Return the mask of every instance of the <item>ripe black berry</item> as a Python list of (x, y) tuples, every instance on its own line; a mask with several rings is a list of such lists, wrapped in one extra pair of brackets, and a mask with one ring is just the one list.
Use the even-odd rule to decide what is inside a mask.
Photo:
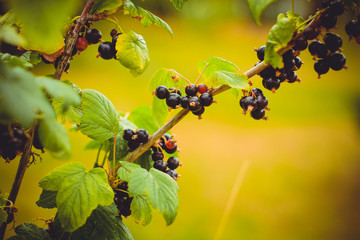
[(347, 25), (346, 23), (345, 29), (347, 34), (351, 37), (358, 37), (360, 34), (360, 26), (359, 22), (358, 22), (354, 20), (350, 21)]
[(310, 43), (308, 47), (308, 49), (311, 55), (315, 55), (317, 52), (317, 47), (318, 49), (317, 45), (322, 43), (316, 40), (315, 40), (311, 42)]
[(194, 112), (194, 110), (192, 113), (197, 116), (199, 116), (203, 114), (205, 110), (206, 109), (202, 106), (200, 110)]
[(169, 89), (170, 94), (171, 93), (175, 93), (179, 95), (180, 96), (182, 96), (180, 89), (177, 89), (174, 87), (170, 88)]
[(167, 106), (169, 106), (171, 108), (176, 108), (176, 106), (180, 104), (180, 95), (179, 95), (176, 93), (170, 93), (168, 97), (166, 98), (166, 102)]
[(346, 59), (344, 55), (340, 53), (333, 53), (333, 54), (329, 56), (326, 60), (330, 68), (336, 71), (340, 70), (345, 67)]
[(168, 97), (169, 95), (169, 91), (167, 87), (160, 85), (162, 86), (157, 87), (156, 90), (156, 96), (160, 99), (164, 99)]
[(189, 108), (188, 107), (189, 101), (190, 100), (189, 96), (183, 96), (182, 98), (181, 96), (180, 102), (181, 106), (185, 109)]
[(267, 89), (273, 91), (271, 92), (275, 92), (275, 90), (277, 90), (280, 86), (281, 82), (279, 78), (274, 77), (272, 78), (264, 78), (262, 82), (263, 86)]
[(292, 49), (290, 49), (282, 55), (283, 61), (292, 60), (294, 57), (294, 50)]
[(139, 142), (142, 143), (146, 143), (148, 141), (149, 135), (148, 131), (144, 129), (138, 129), (135, 134), (136, 135)]
[(177, 145), (175, 142), (173, 145), (173, 148), (167, 148), (165, 144), (163, 148), (167, 153), (171, 154), (176, 152), (177, 150)]
[(172, 170), (176, 169), (179, 165), (179, 159), (176, 157), (170, 157), (167, 162), (168, 169), (169, 168)]
[(289, 83), (294, 83), (298, 78), (297, 79), (297, 74), (293, 71), (291, 71), (287, 73), (287, 78)]
[(302, 62), (300, 58), (298, 56), (294, 58), (296, 69), (296, 70), (300, 69), (301, 65), (302, 67)]
[(251, 111), (256, 108), (257, 104), (256, 102), (256, 98), (255, 98), (251, 96), (245, 96), (240, 99), (240, 106), (246, 111)]
[(106, 60), (112, 59), (115, 55), (116, 52), (115, 47), (111, 42), (101, 42), (98, 48), (98, 52), (101, 57)]
[(98, 29), (89, 29), (86, 33), (85, 37), (89, 44), (95, 44), (99, 42), (101, 40), (102, 34)]
[(306, 27), (303, 32), (303, 36), (308, 40), (312, 40), (314, 39), (319, 35), (320, 31), (316, 28), (310, 27)]
[(321, 16), (321, 22), (322, 26), (326, 28), (327, 29), (329, 29), (335, 27), (337, 22), (337, 18), (336, 16), (329, 13), (326, 13)]
[(294, 47), (292, 48), (295, 50), (302, 51), (306, 49), (308, 45), (308, 43), (306, 39), (304, 38), (306, 37), (300, 37), (296, 39), (294, 43), (295, 43)]
[(252, 96), (252, 91), (254, 93), (256, 97), (261, 96), (259, 95), (263, 95), (263, 93), (261, 89), (257, 88), (253, 88), (251, 93), (251, 90), (249, 94), (251, 94), (248, 96)]
[(267, 107), (268, 103), (268, 99), (264, 96), (263, 95), (259, 95), (256, 100), (257, 108), (258, 109), (265, 109), (263, 108)]
[[(328, 49), (325, 44), (321, 43), (322, 42), (317, 42), (317, 44), (314, 40), (314, 44), (311, 47), (311, 54), (318, 57), (319, 58), (325, 58), (328, 54)], [(309, 52), (310, 50), (310, 46), (313, 42), (309, 44)]]
[(41, 142), (40, 139), (38, 131), (38, 124), (36, 128), (35, 128), (33, 140), (33, 146), (37, 149), (43, 149), (44, 147)]
[(265, 49), (265, 45), (263, 46), (259, 47), (261, 48), (256, 49), (258, 59), (261, 61), (265, 60), (264, 59)]
[(342, 1), (343, 0), (332, 0), (331, 2), (330, 0), (329, 8), (327, 12), (332, 15), (337, 16), (341, 15), (342, 13), (343, 15), (344, 9), (344, 5)]
[(110, 35), (112, 38), (117, 34), (117, 30), (115, 29), (113, 29), (110, 31)]
[(161, 160), (157, 160), (154, 164), (153, 166), (154, 168), (164, 172), (166, 171), (167, 165), (165, 161)]
[(198, 97), (191, 97), (189, 101), (188, 107), (190, 111), (195, 112), (200, 110), (202, 106), (202, 105)]
[(199, 97), (202, 106), (210, 106), (213, 102), (213, 98), (212, 94), (208, 93), (203, 93), (200, 97), (200, 99)]
[(155, 151), (152, 155), (152, 160), (156, 162), (158, 160), (163, 160), (164, 158), (164, 154), (160, 151), (156, 152)]
[(263, 78), (270, 78), (275, 76), (275, 69), (271, 66), (269, 66), (259, 73), (259, 75)]
[(263, 119), (265, 116), (265, 110), (263, 109), (255, 109), (257, 110), (253, 110), (251, 113), (251, 117), (257, 120)]
[[(45, 57), (44, 59), (44, 56), (41, 55), (41, 59), (43, 63), (47, 64), (51, 64), (53, 62), (48, 61)], [(76, 49), (75, 47), (74, 49)]]
[(319, 78), (321, 74), (324, 74), (328, 72), (329, 70), (329, 66), (325, 60), (321, 59), (315, 62), (314, 67), (315, 71), (319, 74)]
[(203, 84), (200, 84), (196, 87), (198, 88), (198, 92), (201, 94), (202, 94), (208, 91), (208, 89), (207, 85)]
[(295, 64), (296, 64), (294, 59), (290, 59), (286, 60), (284, 58), (283, 62), (284, 60), (284, 69), (287, 71), (293, 70), (295, 68)]
[(198, 90), (196, 86), (197, 85), (192, 84), (191, 85), (187, 85), (185, 88), (185, 93), (189, 96), (196, 96), (197, 90)]
[(177, 179), (178, 175), (176, 171), (177, 170), (167, 170), (166, 173), (171, 177), (175, 179)]
[(135, 133), (134, 132), (132, 129), (125, 129), (123, 135), (123, 139), (127, 141), (130, 141)]
[(139, 147), (141, 143), (136, 139), (130, 139), (128, 142), (128, 146), (130, 151), (134, 151), (137, 147)]
[(342, 40), (340, 36), (336, 34), (330, 33), (326, 33), (324, 37), (324, 42), (327, 48), (332, 52), (339, 50), (342, 45)]

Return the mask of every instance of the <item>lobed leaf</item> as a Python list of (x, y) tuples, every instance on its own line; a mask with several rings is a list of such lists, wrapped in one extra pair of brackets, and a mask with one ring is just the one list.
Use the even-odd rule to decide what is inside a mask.
[(127, 68), (129, 68), (131, 73), (134, 75), (138, 75), (144, 72), (150, 62), (150, 59), (146, 43), (142, 36), (132, 31), (128, 31), (127, 33), (124, 33), (118, 36), (116, 43), (116, 52), (117, 50), (116, 56), (120, 63)]
[[(118, 160), (123, 160), (125, 156), (129, 153), (127, 141), (123, 139), (122, 135), (117, 135), (116, 141), (115, 152), (115, 160), (120, 161)], [(113, 161), (113, 150), (114, 138), (110, 139), (109, 142), (108, 146), (109, 151), (109, 155), (108, 157), (109, 161)]]
[(101, 93), (95, 90), (85, 89), (82, 93), (82, 101), (83, 115), (81, 119), (80, 128), (81, 132), (91, 138), (97, 140), (101, 142), (105, 141), (117, 134), (122, 130), (122, 124), (121, 126), (118, 119), (118, 115), (115, 108), (109, 99), (107, 98)]
[(212, 77), (215, 72), (219, 71), (223, 71), (235, 73), (239, 73), (240, 71), (238, 67), (233, 63), (224, 59), (216, 57), (211, 57), (207, 62), (203, 61), (199, 62), (198, 67), (199, 72), (202, 72), (205, 67), (207, 67), (206, 68), (202, 75), (205, 79), (206, 80)]
[(128, 119), (130, 121), (139, 128), (145, 129), (151, 134), (155, 133), (158, 129), (158, 127), (154, 121), (152, 117), (152, 108), (148, 106), (140, 106), (131, 111), (129, 116)]
[(138, 221), (142, 221), (143, 225), (145, 225), (149, 224), (152, 218), (152, 209), (150, 200), (148, 196), (148, 195), (143, 194), (145, 195), (140, 195), (134, 196), (133, 201), (132, 199), (131, 205), (130, 207), (132, 216)]
[(293, 17), (287, 17), (283, 14), (279, 14), (277, 18), (276, 24), (271, 28), (267, 38), (265, 52), (265, 57), (264, 62), (271, 64), (275, 68), (282, 68), (283, 64), (282, 57), (276, 52), (280, 49), (287, 46), (288, 42), (292, 39), (293, 34), (296, 30), (297, 18)]
[(250, 88), (249, 81), (246, 75), (242, 74), (243, 75), (238, 75), (234, 73), (225, 71), (217, 71), (210, 77), (210, 81), (216, 86), (224, 84), (236, 89), (242, 89), (247, 90)]
[(18, 57), (8, 54), (10, 53), (0, 53), (0, 61), (8, 64), (14, 67), (20, 67), (25, 69), (29, 69), (33, 67), (33, 65), (27, 61), (21, 58), (22, 57)]
[(129, 181), (130, 179), (130, 175), (133, 170), (140, 168), (141, 167), (137, 164), (132, 163), (124, 161), (120, 161), (120, 162), (122, 166), (118, 169), (117, 176), (119, 178), (124, 181), (130, 182)]
[(247, 0), (251, 14), (256, 24), (260, 25), (260, 18), (262, 14), (263, 11), (272, 3), (278, 1), (276, 0)]
[(123, 4), (124, 4), (124, 9), (128, 11), (131, 16), (140, 20), (142, 24), (145, 28), (150, 26), (154, 24), (155, 25), (164, 29), (173, 37), (173, 33), (169, 25), (164, 21), (149, 11), (142, 8), (134, 5), (130, 0), (126, 0)]
[(56, 199), (57, 191), (55, 191), (43, 190), (38, 201), (36, 203), (37, 206), (44, 208), (52, 209), (57, 207), (56, 203)]
[(152, 151), (150, 150), (148, 150), (145, 152), (133, 162), (137, 164), (138, 164), (143, 168), (144, 168), (149, 171), (153, 166), (154, 162), (152, 159)]
[(123, 0), (96, 0), (91, 10), (92, 13), (98, 12), (99, 13), (111, 14), (116, 12), (122, 5), (123, 4)]
[(10, 240), (51, 240), (51, 238), (47, 232), (44, 228), (39, 227), (33, 223), (23, 223), (15, 228), (15, 231), (16, 235), (9, 238), (7, 239)]

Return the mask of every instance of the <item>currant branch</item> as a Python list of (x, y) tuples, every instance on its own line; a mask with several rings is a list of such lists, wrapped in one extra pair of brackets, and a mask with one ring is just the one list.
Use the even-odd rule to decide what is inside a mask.
[[(166, 123), (151, 136), (146, 143), (141, 145), (128, 155), (124, 161), (133, 162), (151, 147), (159, 139), (167, 132), (178, 123), (189, 113), (189, 109), (183, 109), (178, 113), (171, 119)], [(265, 63), (263, 60), (262, 62), (253, 67), (244, 73), (247, 77), (249, 79), (258, 74), (271, 64)], [(294, 41), (302, 35), (302, 32), (297, 33), (287, 45), (286, 47), (280, 49), (277, 53), (281, 56), (294, 46)], [(305, 27), (304, 31), (318, 25), (321, 14), (320, 10), (306, 27)], [(213, 96), (221, 93), (232, 88), (225, 84), (215, 88), (212, 92)], [(115, 170), (116, 173), (121, 166), (121, 164), (118, 164)]]

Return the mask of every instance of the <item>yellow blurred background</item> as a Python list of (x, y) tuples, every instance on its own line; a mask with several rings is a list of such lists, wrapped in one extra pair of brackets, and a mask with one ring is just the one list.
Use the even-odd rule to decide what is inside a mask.
[[(353, 41), (348, 42), (343, 26), (351, 18), (343, 15), (334, 31), (342, 36), (344, 41), (343, 52), (346, 56), (348, 69), (336, 72), (332, 70), (318, 79), (313, 67), (314, 62), (306, 49), (300, 56), (304, 64), (298, 72), (301, 83), (283, 83), (275, 94), (264, 89), (264, 94), (269, 100), (268, 121), (257, 121), (243, 115), (238, 100), (229, 92), (216, 96), (217, 103), (206, 109), (202, 121), (190, 114), (173, 129), (181, 150), (180, 159), (184, 166), (177, 170), (182, 177), (177, 181), (181, 190), (179, 194), (180, 206), (177, 218), (170, 227), (165, 227), (165, 222), (156, 210), (152, 222), (145, 227), (135, 223), (131, 216), (124, 221), (136, 239), (213, 239), (217, 230), (236, 178), (245, 161), (250, 163), (220, 239), (273, 240), (327, 239), (360, 239), (360, 78), (360, 46)], [(150, 54), (151, 64), (143, 74), (135, 78), (118, 61), (96, 58), (97, 46), (91, 45), (71, 62), (69, 74), (64, 74), (62, 79), (69, 79), (82, 88), (91, 88), (100, 91), (110, 99), (118, 110), (126, 112), (142, 105), (151, 105), (152, 97), (149, 93), (148, 84), (153, 73), (161, 67), (174, 69), (194, 82), (198, 76), (197, 63), (213, 56), (224, 58), (236, 64), (244, 73), (258, 61), (253, 49), (265, 44), (267, 33), (276, 18), (277, 11), (290, 8), (290, 1), (281, 1), (266, 12), (262, 26), (257, 26), (249, 16), (245, 1), (194, 1), (187, 3), (182, 12), (163, 16), (175, 32), (172, 39), (164, 30), (154, 27), (144, 29), (138, 21), (130, 17), (118, 16), (123, 30), (133, 30), (145, 38)], [(43, 155), (42, 162), (38, 161), (27, 170), (15, 205), (20, 211), (15, 215), (16, 225), (26, 221), (32, 222), (36, 217), (47, 218), (54, 216), (55, 211), (38, 208), (35, 203), (41, 192), (37, 182), (55, 167), (66, 163), (55, 159), (47, 153)], [(80, 133), (69, 132), (73, 149), (73, 155), (70, 161), (82, 161), (90, 170), (96, 157), (96, 151), (83, 151), (89, 139)], [(0, 190), (9, 193), (19, 158), (8, 164), (0, 163)], [(92, 25), (102, 31), (104, 41), (111, 41), (110, 32), (113, 23), (105, 22)], [(38, 76), (54, 72), (53, 66), (41, 64), (33, 69)], [(252, 80), (255, 87), (262, 87), (260, 77), (256, 76)], [(303, 0), (301, 12), (310, 13), (307, 2)], [(44, 222), (37, 220), (37, 225), (44, 226)], [(7, 233), (7, 237), (12, 235), (13, 231)]]

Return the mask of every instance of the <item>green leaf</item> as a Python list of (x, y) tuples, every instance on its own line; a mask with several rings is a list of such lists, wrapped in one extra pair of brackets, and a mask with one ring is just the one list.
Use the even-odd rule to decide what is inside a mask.
[(145, 225), (149, 224), (152, 218), (152, 212), (151, 203), (148, 195), (143, 194), (145, 195), (142, 195), (134, 196), (133, 201), (132, 199), (131, 205), (130, 207), (132, 216), (138, 221), (142, 221), (143, 225)]
[[(91, 140), (85, 145), (84, 150), (92, 150), (99, 149), (102, 144), (102, 142), (95, 140)], [(104, 147), (103, 148), (104, 150)]]
[(23, 223), (15, 228), (15, 231), (16, 235), (9, 238), (7, 239), (10, 240), (51, 240), (50, 236), (44, 228), (39, 227), (32, 223)]
[(29, 69), (33, 67), (33, 65), (27, 61), (19, 57), (13, 56), (8, 53), (0, 53), (0, 61), (1, 61), (10, 65), (14, 67), (21, 67), (25, 69)]
[(92, 211), (100, 205), (106, 206), (112, 204), (114, 195), (112, 188), (109, 185), (107, 175), (104, 169), (100, 168), (94, 168), (87, 172), (85, 170), (85, 166), (80, 163), (69, 163), (52, 171), (49, 175), (41, 179), (39, 185), (46, 190), (58, 191), (56, 198), (56, 202), (58, 209), (58, 214), (61, 225), (64, 230), (68, 232), (72, 232), (84, 224)]
[(111, 14), (116, 12), (122, 5), (123, 0), (96, 0), (91, 10), (92, 13), (96, 12), (101, 13)]
[[(117, 135), (116, 141), (115, 152), (115, 160), (121, 160), (130, 152), (126, 149), (128, 149), (128, 145), (126, 140), (123, 139), (122, 135)], [(108, 144), (109, 154), (108, 158), (111, 162), (113, 159), (113, 150), (114, 138), (113, 138), (108, 141)]]
[(6, 64), (0, 62), (0, 86), (1, 84), (0, 93), (0, 122), (6, 123), (15, 121), (21, 124), (25, 128), (29, 127), (34, 121), (37, 116), (37, 111), (55, 116), (53, 109), (36, 82), (34, 76), (24, 69), (17, 67), (11, 67)]
[(5, 223), (7, 220), (8, 215), (6, 211), (1, 208), (0, 209), (0, 224)]
[(120, 162), (122, 166), (119, 169), (117, 173), (117, 175), (121, 180), (129, 182), (130, 178), (130, 175), (133, 170), (138, 169), (141, 167), (137, 164), (132, 163), (124, 161), (122, 161)]
[(260, 25), (260, 19), (262, 12), (272, 3), (277, 1), (275, 0), (248, 0), (248, 4), (250, 9), (251, 14), (256, 24)]
[(179, 188), (175, 180), (166, 174), (158, 170), (151, 168), (149, 172), (142, 168), (132, 170), (130, 174), (129, 187), (129, 192), (130, 196), (135, 196), (147, 194), (149, 196), (152, 206), (160, 211), (166, 221), (167, 225), (172, 224), (176, 217), (178, 209), (178, 197), (177, 192)]
[(36, 202), (37, 206), (44, 208), (52, 209), (57, 207), (56, 202), (56, 198), (57, 192), (55, 191), (43, 190), (38, 201)]
[(155, 25), (164, 29), (169, 32), (170, 35), (173, 36), (173, 33), (169, 25), (164, 21), (160, 18), (156, 16), (152, 13), (151, 12), (140, 7), (134, 5), (131, 1), (128, 0), (123, 3), (124, 4), (124, 8), (129, 12), (131, 16), (138, 19), (140, 18), (142, 24), (145, 28), (150, 26), (154, 24)]
[(107, 98), (101, 93), (95, 90), (85, 89), (82, 93), (82, 99), (83, 115), (81, 119), (80, 129), (82, 133), (93, 139), (97, 140), (101, 142), (105, 141), (117, 134), (122, 130), (122, 126), (120, 124), (118, 119), (118, 115), (115, 108), (109, 99)]
[[(168, 71), (169, 70), (163, 68), (163, 69), (158, 70), (152, 77), (150, 81), (149, 89), (151, 93), (156, 90), (157, 86), (163, 85), (169, 88), (173, 87), (177, 87), (183, 85), (183, 86), (187, 84), (185, 80), (181, 78), (178, 78), (180, 79), (174, 81), (174, 79), (170, 76), (172, 76), (172, 72)], [(158, 127), (162, 126), (166, 121), (169, 115), (168, 106), (167, 106), (165, 101), (158, 98), (154, 96), (153, 98), (152, 107), (153, 118)]]
[(180, 11), (183, 7), (183, 6), (187, 0), (170, 0), (170, 1), (177, 10)]
[(127, 33), (124, 33), (118, 36), (116, 44), (116, 49), (117, 51), (116, 56), (120, 63), (127, 68), (129, 68), (131, 73), (135, 75), (138, 75), (144, 72), (150, 62), (150, 59), (146, 43), (142, 36), (132, 31), (128, 31)]
[(277, 23), (271, 28), (269, 34), (267, 38), (265, 52), (265, 57), (264, 62), (271, 64), (275, 68), (282, 68), (283, 64), (282, 57), (276, 52), (280, 49), (287, 46), (288, 42), (292, 39), (293, 34), (296, 30), (296, 25), (297, 19), (293, 17), (288, 18), (283, 14), (279, 14), (277, 19)]
[(64, 159), (71, 157), (71, 146), (70, 142), (69, 137), (65, 128), (60, 122), (58, 122), (56, 118), (52, 116), (44, 116), (44, 118), (40, 121), (39, 126), (38, 134), (41, 142), (44, 147), (51, 152), (52, 155), (57, 158)]
[(130, 129), (134, 130), (138, 128), (136, 125), (127, 118), (123, 117), (125, 116), (120, 116), (120, 121), (123, 126), (123, 129)]
[(152, 117), (152, 108), (148, 106), (140, 106), (131, 111), (130, 116), (129, 114), (128, 120), (135, 124), (138, 128), (146, 129), (147, 131), (151, 134), (155, 133), (158, 129), (158, 127), (154, 121)]
[(2, 41), (10, 44), (16, 46), (24, 44), (24, 40), (18, 33), (16, 28), (10, 25), (3, 25), (1, 26), (0, 27), (0, 41)]
[(21, 33), (26, 42), (22, 45), (24, 49), (38, 50), (50, 54), (56, 52), (64, 46), (64, 39), (62, 33), (66, 27), (66, 18), (71, 17), (79, 5), (80, 1), (67, 0), (57, 1), (38, 0), (36, 1), (15, 0), (11, 2), (15, 12), (16, 16), (22, 24), (21, 25)]
[(148, 150), (145, 152), (133, 162), (137, 164), (138, 164), (143, 168), (144, 168), (149, 171), (152, 166), (153, 168), (154, 161), (152, 159), (152, 151), (150, 150)]
[(220, 85), (225, 84), (233, 88), (240, 89), (248, 90), (250, 87), (249, 82), (246, 75), (242, 74), (243, 75), (238, 75), (234, 73), (225, 71), (218, 71), (214, 73), (210, 79), (212, 83), (216, 86)]
[[(296, 20), (296, 24), (298, 32), (299, 31), (303, 30), (306, 26), (306, 24), (302, 25), (306, 20), (301, 17), (298, 13), (290, 11), (287, 11), (286, 14), (289, 18), (295, 18)], [(298, 26), (303, 25), (300, 27)]]
[(225, 71), (235, 73), (240, 73), (240, 71), (238, 67), (233, 63), (224, 59), (216, 57), (211, 57), (207, 62), (203, 61), (199, 62), (198, 67), (199, 72), (202, 72), (205, 67), (206, 67), (205, 71), (204, 71), (202, 76), (207, 80), (212, 77), (215, 72), (220, 71)]

